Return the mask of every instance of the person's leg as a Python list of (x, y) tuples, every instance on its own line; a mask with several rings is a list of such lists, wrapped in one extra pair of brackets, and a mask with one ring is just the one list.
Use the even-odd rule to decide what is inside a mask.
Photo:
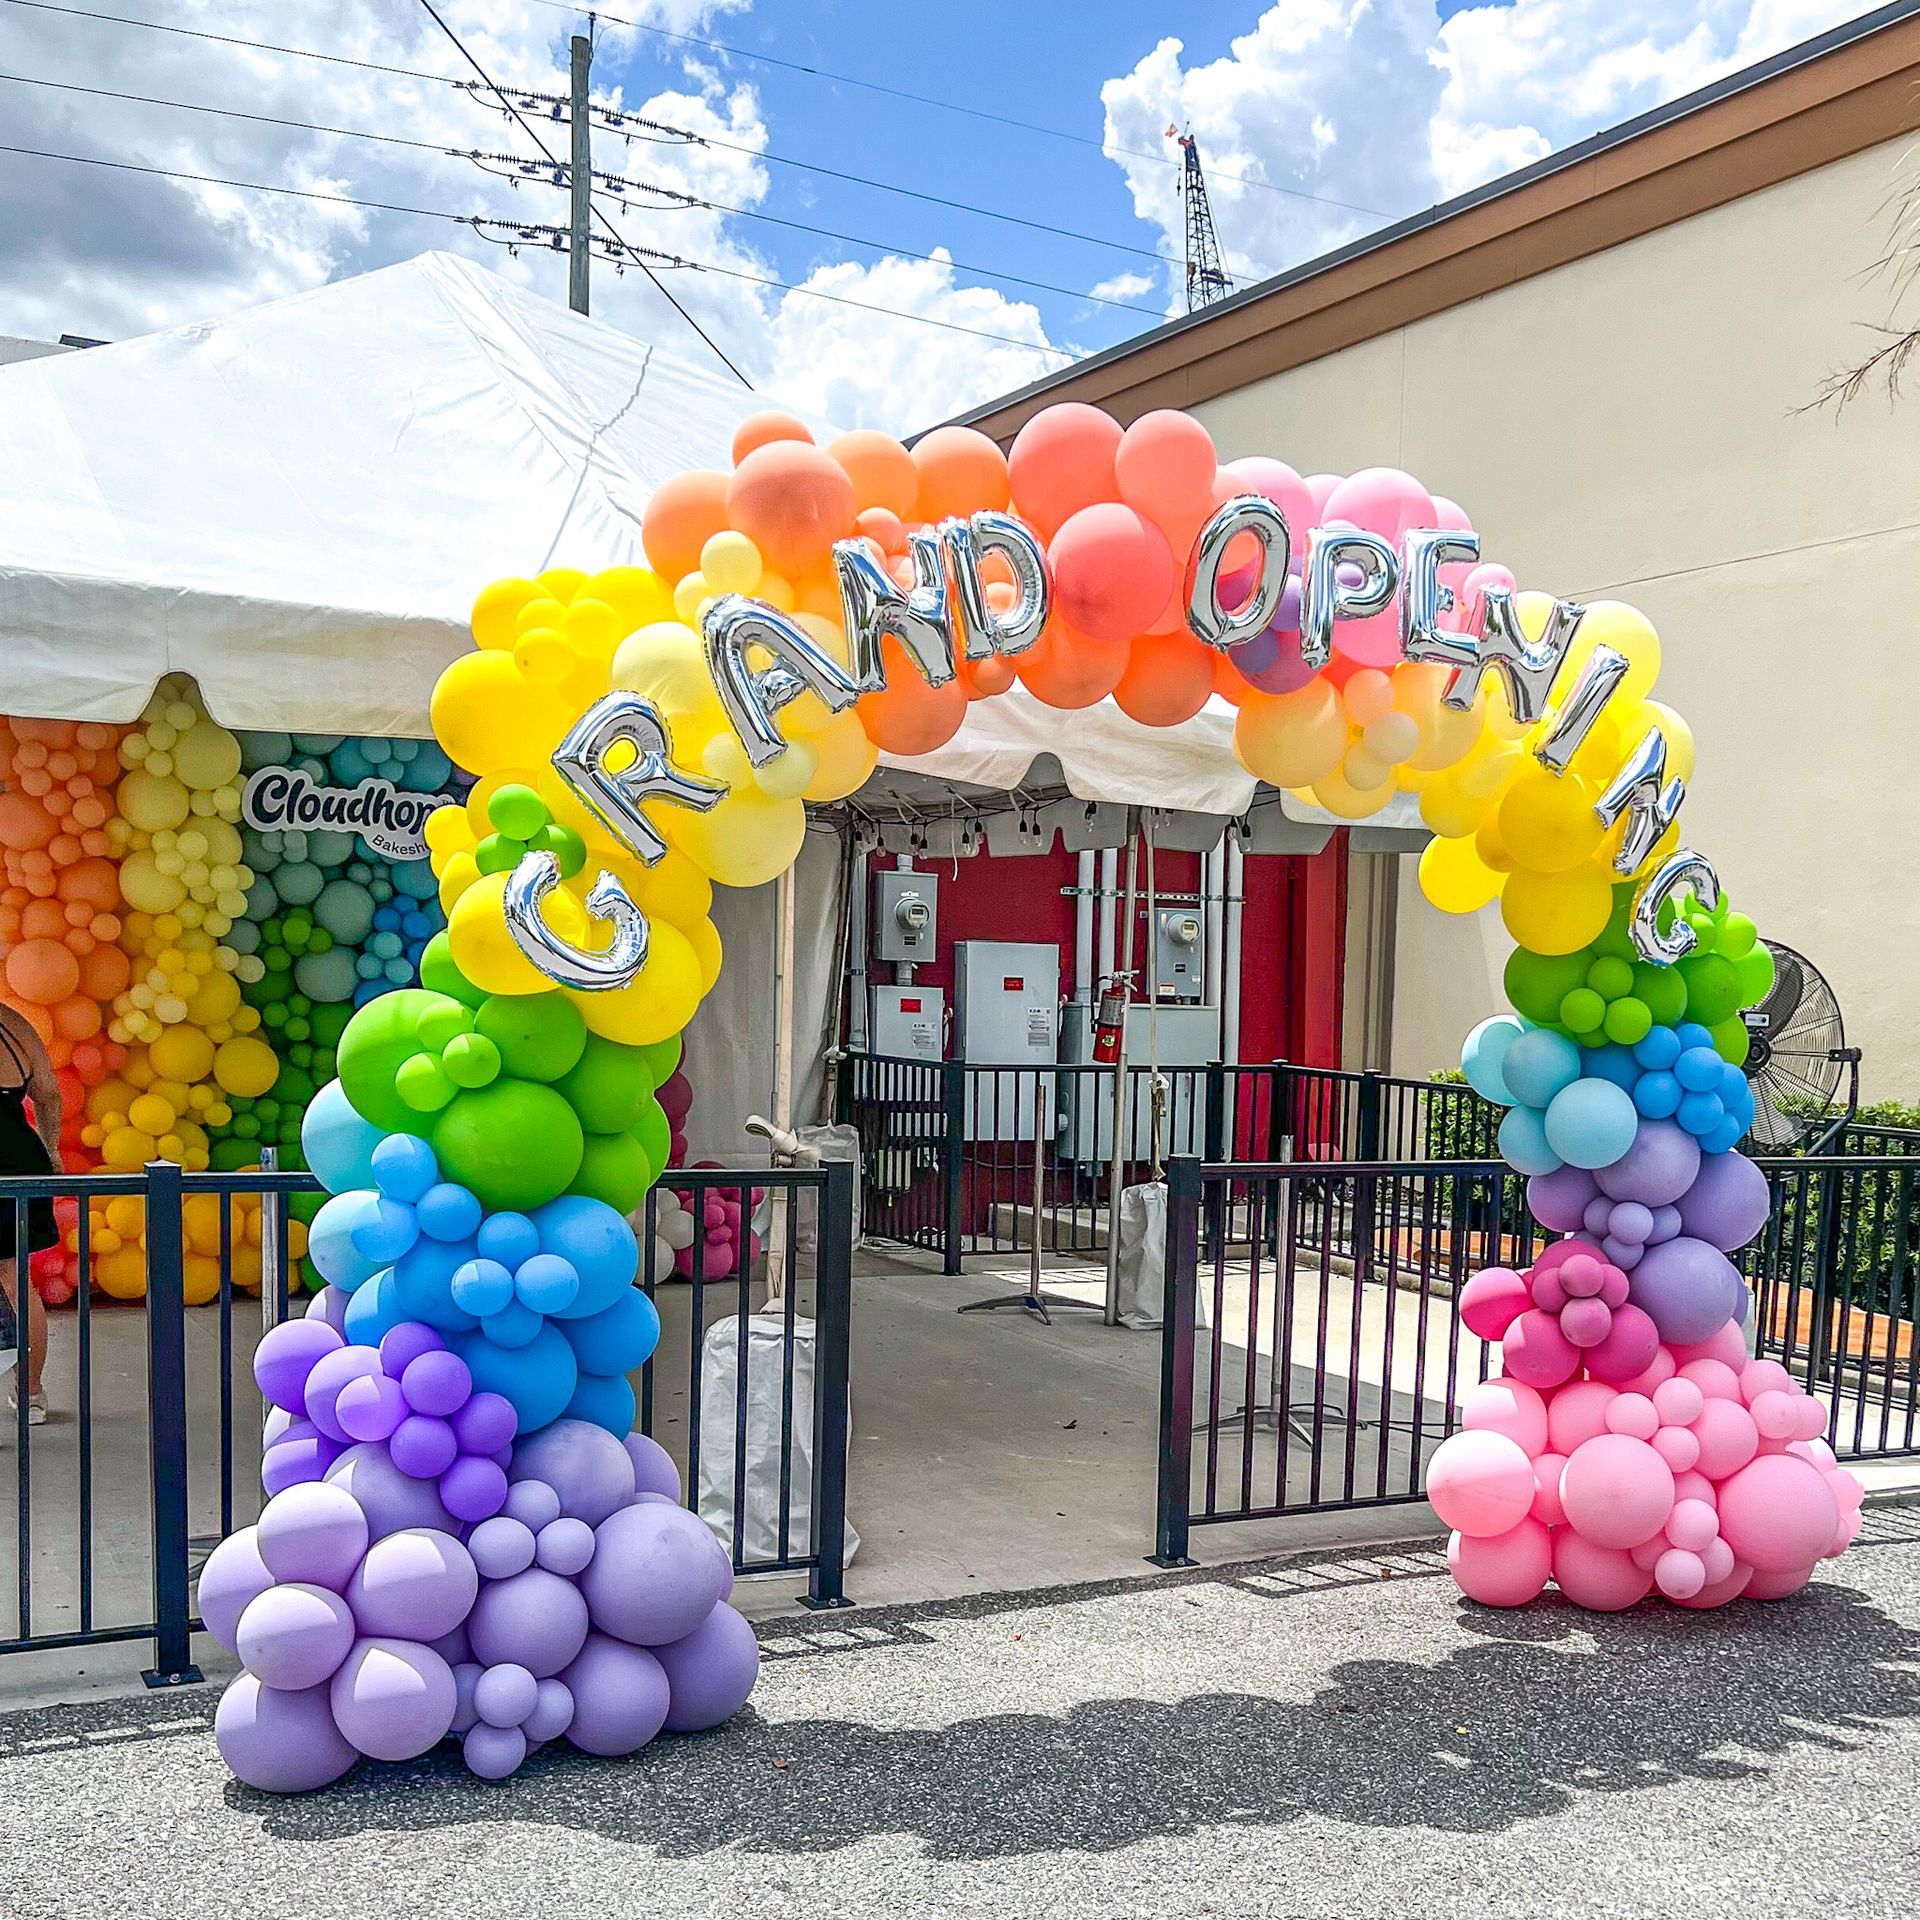
[[(24, 1290), (28, 1343), (26, 1388), (31, 1397), (42, 1391), (48, 1336), (44, 1306), (30, 1283)], [(16, 1316), (23, 1311), (15, 1278), (15, 1262), (0, 1259), (0, 1287)]]

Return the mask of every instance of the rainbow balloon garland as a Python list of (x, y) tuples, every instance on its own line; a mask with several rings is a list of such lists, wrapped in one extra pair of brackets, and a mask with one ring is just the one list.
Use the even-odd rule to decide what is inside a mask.
[[(681, 474), (653, 494), (642, 524), (648, 564), (496, 581), (473, 606), (474, 650), (444, 671), (431, 703), (438, 746), (474, 783), (426, 824), (444, 929), (420, 945), (417, 986), (396, 986), (374, 914), (340, 907), (352, 857), (317, 833), (253, 850), (230, 833), (238, 749), (165, 688), (140, 735), (14, 722), (15, 791), (2, 802), (8, 987), (41, 1013), (86, 1089), (85, 1146), (117, 1165), (169, 1146), (286, 1137), (295, 1088), (305, 1159), (329, 1190), (306, 1245), (324, 1290), (258, 1350), (269, 1418), (262, 1520), (217, 1549), (200, 1584), (203, 1615), (247, 1666), (218, 1709), (219, 1744), (241, 1779), (275, 1791), (323, 1785), (363, 1755), (405, 1760), (454, 1732), (475, 1772), (498, 1778), (548, 1738), (611, 1754), (727, 1718), (755, 1681), (754, 1637), (726, 1600), (731, 1571), (657, 1446), (635, 1434), (628, 1381), (659, 1335), (626, 1219), (667, 1164), (678, 1037), (721, 969), (712, 887), (761, 885), (792, 865), (811, 803), (854, 793), (884, 751), (912, 756), (951, 738), (970, 703), (1013, 686), (1062, 711), (1111, 698), (1144, 725), (1178, 726), (1217, 693), (1238, 707), (1234, 748), (1249, 772), (1355, 821), (1412, 792), (1434, 836), (1419, 869), (1428, 899), (1454, 913), (1498, 902), (1516, 944), (1503, 1014), (1469, 1036), (1462, 1063), (1475, 1088), (1508, 1108), (1499, 1141), (1553, 1240), (1528, 1272), (1481, 1272), (1459, 1303), (1469, 1330), (1502, 1344), (1503, 1374), (1474, 1390), (1429, 1475), (1460, 1586), (1486, 1604), (1519, 1605), (1554, 1579), (1576, 1603), (1607, 1609), (1659, 1592), (1689, 1607), (1789, 1592), (1858, 1531), (1860, 1490), (1823, 1441), (1821, 1412), (1777, 1364), (1746, 1357), (1747, 1290), (1729, 1258), (1766, 1220), (1766, 1182), (1735, 1148), (1751, 1121), (1741, 1015), (1771, 984), (1768, 953), (1677, 828), (1694, 746), (1681, 718), (1653, 698), (1660, 643), (1634, 608), (1527, 593), (1480, 553), (1467, 514), (1396, 470), (1305, 477), (1267, 457), (1222, 463), (1197, 421), (1162, 411), (1130, 425), (1074, 404), (1037, 413), (1006, 453), (971, 429), (941, 428), (911, 448), (871, 431), (818, 446), (790, 415), (758, 414), (737, 433), (731, 471)], [(411, 951), (427, 904), (412, 892), (394, 932)]]

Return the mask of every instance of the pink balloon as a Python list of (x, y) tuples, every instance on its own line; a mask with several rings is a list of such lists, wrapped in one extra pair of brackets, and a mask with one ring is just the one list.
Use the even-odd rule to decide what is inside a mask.
[(1776, 1575), (1811, 1566), (1829, 1549), (1841, 1518), (1833, 1489), (1817, 1468), (1789, 1454), (1756, 1458), (1726, 1480), (1719, 1490), (1719, 1528), (1738, 1558), (1754, 1566), (1758, 1575)]
[(1679, 1377), (1695, 1384), (1706, 1398), (1727, 1399), (1739, 1404), (1740, 1397), (1738, 1374), (1723, 1362), (1714, 1358), (1702, 1357), (1683, 1362), (1679, 1370)]
[(1750, 1414), (1734, 1400), (1709, 1398), (1691, 1429), (1700, 1440), (1699, 1471), (1712, 1481), (1724, 1480), (1752, 1460), (1758, 1448), (1759, 1434)]
[(1695, 1382), (1680, 1378), (1676, 1378), (1662, 1383), (1654, 1389), (1651, 1397), (1663, 1423), (1680, 1427), (1690, 1426), (1705, 1405), (1704, 1396)]
[(1769, 1389), (1753, 1395), (1749, 1402), (1749, 1410), (1762, 1437), (1783, 1442), (1801, 1437), (1798, 1431), (1800, 1414), (1799, 1397), (1794, 1392)]
[(1565, 1515), (1560, 1496), (1560, 1482), (1566, 1462), (1563, 1455), (1552, 1452), (1542, 1452), (1534, 1458), (1535, 1495), (1531, 1510), (1532, 1517), (1549, 1527), (1564, 1524)]
[(1616, 1396), (1615, 1388), (1599, 1382), (1588, 1380), (1569, 1383), (1554, 1393), (1548, 1403), (1549, 1446), (1556, 1453), (1570, 1456), (1580, 1444), (1607, 1431), (1605, 1412)]
[(1562, 1333), (1557, 1318), (1538, 1308), (1523, 1313), (1515, 1322), (1502, 1344), (1502, 1361), (1505, 1373), (1537, 1389), (1549, 1388), (1568, 1380), (1580, 1365), (1580, 1353)]
[(1754, 1568), (1744, 1590), (1744, 1597), (1757, 1600), (1772, 1600), (1787, 1597), (1805, 1586), (1811, 1579), (1815, 1570), (1814, 1564), (1803, 1567), (1776, 1571)]
[(1676, 1474), (1689, 1470), (1697, 1466), (1700, 1450), (1699, 1439), (1689, 1428), (1682, 1426), (1664, 1426), (1651, 1437), (1650, 1443)]
[(1716, 1581), (1712, 1581), (1695, 1596), (1676, 1603), (1690, 1609), (1703, 1610), (1719, 1607), (1734, 1599), (1741, 1597), (1753, 1577), (1753, 1568), (1743, 1565), (1735, 1565), (1729, 1573)]
[(1717, 1494), (1712, 1482), (1697, 1469), (1675, 1471), (1675, 1489), (1676, 1503), (1681, 1500), (1699, 1500), (1717, 1512)]
[(1671, 1350), (1658, 1344), (1656, 1331), (1656, 1343), (1652, 1357), (1640, 1373), (1618, 1383), (1622, 1389), (1640, 1392), (1650, 1395), (1658, 1385), (1676, 1375), (1677, 1365)]
[(1571, 1344), (1583, 1350), (1596, 1348), (1606, 1339), (1611, 1327), (1612, 1314), (1603, 1301), (1593, 1297), (1571, 1299), (1560, 1315), (1561, 1331)]
[(1785, 1367), (1775, 1360), (1755, 1358), (1747, 1360), (1737, 1371), (1741, 1395), (1749, 1406), (1760, 1393), (1771, 1391), (1797, 1393), (1800, 1389)]
[(1626, 1550), (1659, 1533), (1673, 1509), (1675, 1488), (1672, 1471), (1648, 1443), (1628, 1435), (1607, 1433), (1586, 1441), (1571, 1454), (1562, 1478), (1561, 1495), (1569, 1523), (1596, 1546)]
[(1703, 1551), (1709, 1542), (1717, 1537), (1719, 1530), (1718, 1517), (1713, 1507), (1697, 1499), (1677, 1500), (1664, 1530), (1666, 1538), (1675, 1546), (1696, 1553)]
[(1548, 1422), (1546, 1405), (1539, 1394), (1523, 1383), (1500, 1375), (1471, 1389), (1462, 1406), (1462, 1424), (1466, 1430), (1499, 1432), (1515, 1442), (1530, 1457), (1543, 1451), (1547, 1444)]
[(1456, 628), (1460, 631), (1477, 631), (1484, 616), (1482, 596), (1489, 587), (1501, 588), (1510, 593), (1517, 591), (1517, 581), (1509, 569), (1496, 563), (1481, 563), (1469, 571), (1464, 582), (1456, 588), (1457, 604)]
[(1334, 491), (1341, 483), (1343, 476), (1327, 473), (1318, 473), (1305, 476), (1304, 482), (1313, 505), (1313, 524), (1318, 525), (1324, 521), (1326, 503)]
[(1649, 1390), (1642, 1381), (1659, 1356), (1658, 1326), (1644, 1310), (1627, 1302), (1610, 1307), (1611, 1317), (1605, 1338), (1584, 1352), (1584, 1364), (1591, 1376), (1643, 1392)]
[(1653, 1401), (1642, 1395), (1622, 1392), (1609, 1406), (1606, 1413), (1607, 1430), (1612, 1433), (1626, 1435), (1649, 1442), (1660, 1428), (1660, 1418)]
[(1677, 1547), (1668, 1549), (1661, 1554), (1654, 1568), (1655, 1583), (1667, 1597), (1678, 1600), (1692, 1598), (1706, 1586), (1706, 1572), (1703, 1562), (1697, 1554)]
[(1392, 467), (1369, 467), (1348, 476), (1327, 497), (1322, 516), (1324, 521), (1346, 520), (1380, 536), (1397, 549), (1408, 530), (1436, 526), (1433, 496), (1410, 474)]
[(1293, 554), (1304, 555), (1307, 532), (1320, 518), (1310, 484), (1283, 462), (1261, 455), (1229, 462), (1220, 470), (1234, 480), (1237, 492), (1257, 493), (1280, 507), (1287, 523)]
[(1696, 1551), (1700, 1553), (1706, 1572), (1709, 1585), (1725, 1581), (1736, 1571), (1736, 1558), (1730, 1546), (1716, 1534)]
[(1737, 1376), (1747, 1363), (1748, 1357), (1744, 1332), (1739, 1324), (1729, 1321), (1704, 1342), (1675, 1348), (1674, 1352), (1677, 1363), (1682, 1366), (1699, 1359), (1714, 1359), (1729, 1367)]
[(1530, 1292), (1533, 1303), (1546, 1312), (1557, 1316), (1569, 1303), (1570, 1297), (1565, 1287), (1560, 1266), (1549, 1266), (1543, 1263), (1532, 1269)]
[(1524, 1450), (1505, 1434), (1489, 1431), (1461, 1431), (1448, 1438), (1435, 1452), (1428, 1472), (1427, 1493), (1435, 1512), (1444, 1524), (1474, 1538), (1483, 1538), (1506, 1533), (1528, 1515), (1535, 1493), (1533, 1468)]
[(1647, 1595), (1653, 1584), (1653, 1574), (1636, 1566), (1630, 1554), (1623, 1550), (1599, 1545), (1571, 1526), (1556, 1529), (1553, 1536), (1553, 1578), (1572, 1603), (1595, 1611), (1620, 1611), (1635, 1604)]
[(1527, 1281), (1510, 1269), (1492, 1266), (1474, 1274), (1462, 1289), (1459, 1299), (1460, 1318), (1470, 1332), (1483, 1341), (1500, 1340), (1530, 1303)]
[(1548, 1528), (1533, 1518), (1523, 1518), (1508, 1531), (1492, 1536), (1472, 1536), (1455, 1531), (1448, 1545), (1448, 1568), (1467, 1597), (1481, 1604), (1500, 1608), (1524, 1605), (1540, 1595), (1551, 1570), (1551, 1540)]

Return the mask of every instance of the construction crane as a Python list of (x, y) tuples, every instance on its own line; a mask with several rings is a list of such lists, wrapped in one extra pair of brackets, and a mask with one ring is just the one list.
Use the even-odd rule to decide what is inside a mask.
[(1189, 313), (1224, 297), (1233, 289), (1223, 265), (1196, 138), (1170, 124), (1165, 137), (1175, 141), (1184, 153), (1182, 188), (1186, 238), (1186, 303)]

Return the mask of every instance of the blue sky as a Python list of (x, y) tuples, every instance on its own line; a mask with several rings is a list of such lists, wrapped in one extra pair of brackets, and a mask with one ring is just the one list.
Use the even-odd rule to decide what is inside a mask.
[[(1811, 36), (1858, 11), (1852, 0), (1509, 0), (1466, 8), (1445, 0), (1106, 0), (1100, 5), (974, 0), (967, 7), (907, 8), (864, 0), (618, 0), (602, 25), (595, 96), (705, 137), (707, 145), (596, 143), (596, 162), (694, 195), (700, 207), (613, 209), (629, 241), (702, 263), (670, 278), (681, 304), (763, 391), (845, 423), (920, 428), (1152, 325), (1178, 307), (1182, 222), (1170, 120), (1191, 126), (1201, 144), (1230, 271), (1242, 285), (1519, 166)], [(469, 253), (546, 298), (565, 298), (565, 262), (544, 248), (511, 255), (459, 221), (465, 215), (562, 220), (565, 197), (532, 181), (517, 191), (445, 149), (529, 150), (524, 134), (447, 81), (471, 70), (418, 0), (115, 0), (136, 24), (0, 6), (0, 77), (0, 145), (115, 164), (0, 154), (0, 333), (115, 337), (200, 320), (442, 246)], [(434, 0), (475, 60), (502, 82), (561, 87), (575, 12), (561, 0)], [(692, 359), (711, 351), (643, 276), (596, 266), (595, 315)], [(976, 108), (956, 113), (748, 57), (755, 52)], [(638, 28), (692, 31), (738, 48), (732, 55)], [(787, 159), (885, 181), (894, 192), (801, 169)], [(74, 84), (148, 96), (104, 106)], [(793, 231), (754, 214), (814, 225), (854, 240)]]

